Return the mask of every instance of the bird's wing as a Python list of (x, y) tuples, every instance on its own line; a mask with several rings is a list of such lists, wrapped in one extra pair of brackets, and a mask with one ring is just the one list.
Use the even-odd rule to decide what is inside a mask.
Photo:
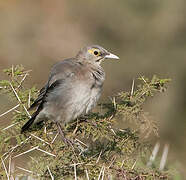
[(45, 98), (46, 94), (50, 92), (57, 86), (63, 82), (61, 81), (65, 81), (65, 80), (74, 70), (74, 63), (73, 59), (69, 59), (71, 60), (65, 60), (60, 62), (53, 66), (53, 67), (50, 74), (49, 79), (45, 86), (41, 89), (37, 98), (30, 107), (29, 110), (33, 109), (33, 108), (37, 107), (42, 103)]
[(47, 90), (49, 86), (48, 82), (40, 91), (38, 97), (37, 98), (30, 107), (29, 110), (30, 110), (38, 106), (39, 106), (39, 105), (41, 102), (46, 93)]
[(30, 108), (32, 108), (36, 106), (38, 106), (37, 110), (33, 113), (31, 118), (27, 121), (21, 129), (21, 133), (22, 133), (29, 129), (29, 128), (34, 122), (37, 116), (43, 108), (43, 105), (45, 101), (45, 98), (47, 95), (49, 93), (59, 85), (61, 85), (63, 80), (61, 79), (59, 79), (54, 82), (48, 87), (49, 86), (43, 86), (45, 87), (41, 89), (40, 92), (39, 96), (35, 101)]

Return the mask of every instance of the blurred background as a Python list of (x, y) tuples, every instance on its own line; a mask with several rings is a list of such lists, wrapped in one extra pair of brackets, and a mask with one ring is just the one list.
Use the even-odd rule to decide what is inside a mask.
[[(0, 0), (0, 79), (7, 78), (3, 75), (2, 70), (13, 65), (22, 64), (27, 69), (32, 69), (31, 75), (27, 81), (28, 86), (36, 85), (40, 89), (47, 79), (51, 66), (58, 61), (67, 58), (75, 56), (79, 49), (87, 45), (98, 44), (109, 50), (120, 57), (119, 61), (108, 60), (102, 64), (107, 74), (102, 98), (102, 102), (121, 90), (128, 91), (131, 89), (132, 80), (142, 75), (144, 75), (150, 78), (155, 74), (162, 78), (171, 78), (172, 80), (166, 93), (161, 94), (150, 100), (146, 105), (145, 110), (150, 112), (151, 116), (157, 121), (160, 128), (160, 137), (162, 148), (165, 142), (170, 143), (170, 149), (168, 157), (168, 164), (177, 163), (181, 174), (186, 175), (184, 171), (184, 164), (186, 164), (186, 142), (185, 138), (186, 134), (186, 20), (186, 1), (182, 0), (116, 0), (105, 1), (101, 0), (87, 1), (80, 0), (76, 1), (72, 0), (34, 0), (30, 1), (16, 0)], [(5, 96), (0, 96), (0, 113), (7, 110), (10, 105)], [(3, 123), (1, 119), (0, 125), (9, 121), (5, 118)], [(154, 143), (156, 142), (156, 138), (154, 138)]]

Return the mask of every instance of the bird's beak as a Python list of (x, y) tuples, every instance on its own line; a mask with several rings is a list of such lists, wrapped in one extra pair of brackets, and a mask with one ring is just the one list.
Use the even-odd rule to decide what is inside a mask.
[(107, 59), (119, 59), (119, 57), (111, 53), (110, 53), (104, 57)]

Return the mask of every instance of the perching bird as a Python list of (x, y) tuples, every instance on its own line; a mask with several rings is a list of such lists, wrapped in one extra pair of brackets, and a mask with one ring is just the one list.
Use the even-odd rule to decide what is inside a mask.
[(39, 96), (31, 106), (30, 109), (37, 107), (37, 109), (27, 123), (22, 127), (21, 132), (28, 130), (32, 124), (36, 124), (43, 121), (51, 120), (57, 124), (59, 131), (62, 136), (64, 141), (66, 141), (65, 137), (61, 128), (61, 124), (67, 123), (75, 119), (80, 116), (88, 113), (96, 104), (101, 94), (103, 83), (105, 79), (105, 73), (103, 69), (100, 64), (103, 60), (108, 58), (115, 59), (120, 59), (117, 56), (109, 52), (100, 46), (96, 45), (86, 47), (82, 48), (74, 58), (68, 59), (61, 61), (54, 65), (51, 71), (48, 82), (46, 84), (40, 91)]

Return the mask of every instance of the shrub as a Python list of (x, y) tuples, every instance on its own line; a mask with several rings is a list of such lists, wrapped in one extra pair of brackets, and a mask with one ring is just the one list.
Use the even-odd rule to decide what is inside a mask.
[[(158, 129), (156, 124), (142, 108), (148, 97), (153, 97), (155, 93), (166, 91), (166, 86), (170, 79), (161, 79), (154, 75), (151, 80), (142, 76), (136, 80), (138, 84), (135, 89), (134, 81), (130, 92), (121, 92), (115, 95), (109, 102), (99, 104), (99, 111), (95, 113), (91, 113), (72, 122), (64, 126), (64, 131), (67, 138), (71, 139), (75, 143), (72, 145), (65, 145), (58, 134), (55, 124), (51, 122), (47, 122), (42, 126), (36, 127), (37, 131), (31, 131), (21, 135), (20, 130), (23, 124), (28, 120), (30, 115), (27, 109), (37, 96), (38, 92), (37, 87), (28, 88), (24, 86), (25, 79), (29, 75), (30, 71), (26, 71), (23, 66), (16, 66), (3, 71), (8, 75), (8, 80), (0, 80), (0, 93), (8, 96), (10, 101), (16, 102), (16, 106), (6, 113), (12, 113), (12, 117), (10, 125), (0, 129), (0, 154), (2, 162), (0, 166), (0, 175), (2, 178), (29, 175), (38, 179), (72, 179), (78, 177), (78, 179), (141, 179), (168, 179), (170, 173), (164, 172), (160, 172), (155, 169), (147, 168), (142, 158), (148, 158), (147, 154), (150, 154), (151, 144), (147, 141), (147, 137), (152, 133), (158, 136)], [(25, 167), (21, 168), (16, 166), (16, 159), (22, 156), (26, 156), (30, 159)], [(118, 122), (135, 122), (135, 127), (121, 129)], [(7, 115), (4, 112), (0, 117)], [(33, 151), (36, 153), (31, 153)]]

